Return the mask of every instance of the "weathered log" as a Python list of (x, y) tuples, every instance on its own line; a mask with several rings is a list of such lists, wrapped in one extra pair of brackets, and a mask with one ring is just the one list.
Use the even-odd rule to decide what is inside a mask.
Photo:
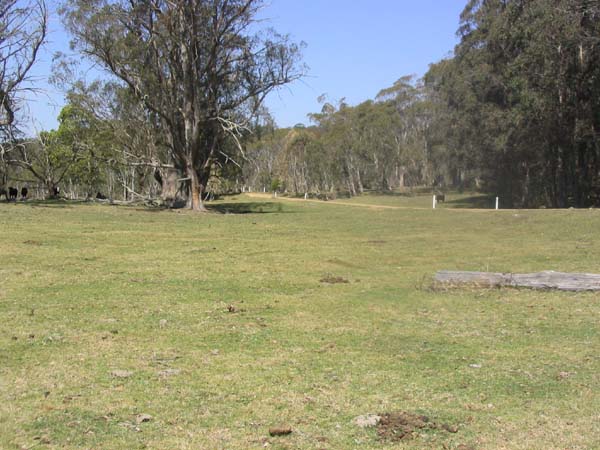
[(576, 273), (565, 273), (550, 271), (545, 271), (537, 273), (523, 274), (476, 272), (452, 271), (440, 271), (436, 273), (434, 280), (437, 285), (446, 286), (462, 285), (467, 284), (486, 287), (522, 287), (536, 289), (554, 289), (568, 291), (600, 291), (600, 275), (596, 274)]

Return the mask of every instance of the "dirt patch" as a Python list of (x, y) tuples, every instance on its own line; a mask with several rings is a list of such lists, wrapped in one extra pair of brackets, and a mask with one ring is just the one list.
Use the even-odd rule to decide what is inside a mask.
[(338, 277), (330, 275), (327, 275), (320, 280), (321, 283), (332, 284), (348, 284), (350, 281), (342, 277)]
[(437, 423), (426, 416), (414, 414), (409, 412), (393, 412), (389, 413), (381, 414), (381, 418), (377, 426), (377, 434), (381, 440), (395, 442), (405, 440), (409, 440), (413, 438), (422, 430), (442, 430), (450, 433), (454, 433), (458, 432), (458, 427), (447, 424)]
[(42, 246), (43, 244), (42, 242), (34, 240), (27, 240), (23, 242), (23, 244), (35, 246)]

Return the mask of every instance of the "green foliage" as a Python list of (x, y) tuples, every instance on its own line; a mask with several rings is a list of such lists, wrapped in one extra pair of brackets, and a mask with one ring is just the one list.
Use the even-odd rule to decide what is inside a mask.
[(271, 182), (270, 186), (270, 190), (273, 192), (277, 192), (280, 188), (282, 184), (280, 180), (278, 178), (274, 178)]
[(304, 71), (300, 63), (300, 46), (291, 42), (288, 37), (274, 32), (256, 30), (257, 16), (263, 4), (263, 0), (211, 0), (140, 2), (69, 0), (63, 5), (62, 14), (67, 28), (73, 36), (73, 46), (102, 66), (125, 84), (141, 103), (148, 114), (155, 114), (167, 137), (173, 165), (187, 180), (193, 210), (203, 210), (201, 198), (215, 169), (220, 163), (222, 154), (231, 141), (238, 142), (241, 131), (259, 108), (263, 99), (271, 91), (299, 78)]
[(453, 59), (434, 65), (427, 76), (427, 81), (437, 98), (446, 108), (441, 117), (447, 131), (439, 130), (441, 138), (445, 139), (451, 164), (464, 173), (475, 166), (480, 171), (488, 190), (499, 194), (515, 206), (589, 206), (600, 202), (600, 148), (598, 137), (600, 102), (600, 48), (596, 37), (600, 31), (600, 8), (593, 2), (536, 0), (528, 2), (494, 0), (469, 2), (461, 17), (460, 38)]
[(252, 148), (264, 150), (271, 157), (253, 161), (246, 174), (255, 174), (257, 170), (279, 178), (285, 183), (286, 188), (295, 193), (340, 191), (351, 195), (361, 194), (366, 188), (387, 191), (431, 182), (431, 168), (437, 162), (429, 160), (426, 136), (431, 121), (430, 104), (424, 97), (423, 87), (415, 83), (412, 77), (404, 77), (388, 89), (383, 90), (374, 101), (366, 101), (354, 107), (347, 105), (342, 99), (337, 106), (325, 102), (320, 113), (310, 114), (315, 126), (274, 131), (259, 138), (252, 144)]

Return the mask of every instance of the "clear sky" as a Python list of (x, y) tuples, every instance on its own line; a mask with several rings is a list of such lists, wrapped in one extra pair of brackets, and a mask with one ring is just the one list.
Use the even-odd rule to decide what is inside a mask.
[[(429, 64), (449, 55), (455, 44), (459, 15), (468, 0), (271, 0), (262, 13), (269, 20), (265, 25), (271, 26), (281, 33), (289, 33), (295, 42), (305, 41), (304, 61), (309, 68), (306, 78), (270, 95), (266, 102), (279, 126), (286, 127), (301, 123), (308, 124), (307, 114), (320, 111), (321, 107), (316, 98), (325, 93), (331, 103), (343, 98), (352, 105), (373, 97), (383, 88), (390, 86), (403, 75), (414, 74), (420, 77), (427, 71)], [(68, 52), (68, 40), (51, 3), (51, 13), (49, 43), (34, 71), (39, 84), (44, 85), (44, 92), (33, 96), (28, 106), (33, 121), (30, 130), (48, 129), (57, 127), (56, 117), (63, 103), (62, 94), (45, 85), (44, 81), (50, 73), (52, 54), (56, 51)]]

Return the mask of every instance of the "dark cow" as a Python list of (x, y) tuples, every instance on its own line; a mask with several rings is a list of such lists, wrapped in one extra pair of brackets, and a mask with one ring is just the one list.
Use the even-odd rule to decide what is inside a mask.
[(436, 201), (439, 202), (445, 202), (445, 194), (436, 194)]
[(101, 200), (105, 200), (108, 198), (100, 192), (97, 192), (96, 199)]
[(16, 201), (18, 194), (18, 189), (11, 187), (8, 188), (9, 200), (13, 200)]
[(60, 189), (57, 185), (56, 187), (53, 187), (53, 196), (54, 198), (58, 198), (60, 193)]
[(25, 201), (27, 199), (28, 193), (28, 188), (26, 187), (22, 187), (21, 192), (21, 197), (22, 201)]

